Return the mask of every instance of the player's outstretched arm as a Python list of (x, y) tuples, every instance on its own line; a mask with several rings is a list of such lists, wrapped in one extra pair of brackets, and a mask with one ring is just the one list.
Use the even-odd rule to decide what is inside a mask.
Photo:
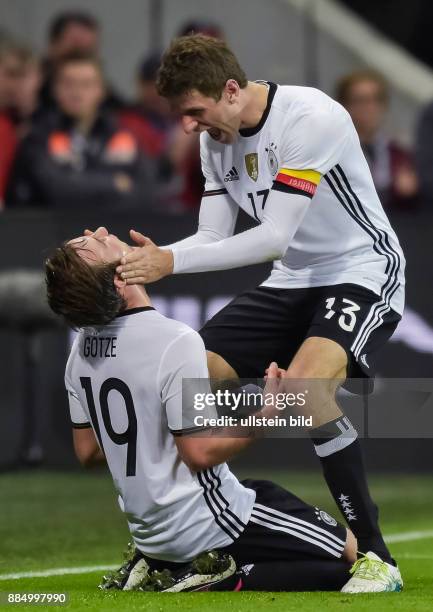
[[(167, 265), (164, 269), (164, 275), (171, 274), (212, 271), (241, 267), (281, 258), (299, 226), (310, 204), (310, 199), (302, 195), (290, 194), (272, 190), (268, 200), (266, 211), (261, 225), (219, 241), (182, 248), (173, 247), (172, 269)], [(156, 273), (152, 259), (159, 265), (160, 255), (153, 250), (146, 250), (145, 246), (141, 251), (129, 254), (125, 260), (129, 259), (129, 271), (126, 267), (118, 270), (128, 284), (152, 282), (162, 277), (161, 272)]]
[(198, 230), (195, 234), (175, 243), (158, 248), (151, 240), (135, 230), (130, 231), (131, 239), (139, 246), (134, 251), (126, 255), (121, 261), (117, 271), (130, 284), (143, 284), (153, 282), (163, 277), (173, 273), (173, 252), (176, 250), (214, 243), (233, 235), (239, 208), (228, 194), (218, 194), (220, 195), (203, 197), (200, 209)]

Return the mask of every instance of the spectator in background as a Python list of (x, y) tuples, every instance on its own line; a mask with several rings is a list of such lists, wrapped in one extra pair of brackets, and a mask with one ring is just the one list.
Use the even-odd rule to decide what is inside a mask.
[(3, 208), (6, 189), (15, 155), (17, 144), (17, 139), (16, 130), (12, 120), (10, 110), (13, 103), (17, 81), (19, 74), (19, 62), (16, 53), (16, 45), (4, 34), (0, 39), (0, 210)]
[(176, 120), (171, 112), (168, 102), (157, 93), (156, 84), (157, 73), (160, 65), (161, 54), (157, 52), (151, 54), (142, 61), (137, 72), (136, 87), (136, 102), (128, 107), (119, 111), (119, 120), (121, 125), (133, 133), (140, 149), (147, 156), (153, 159), (155, 166), (155, 178), (158, 186), (156, 206), (160, 212), (181, 212), (183, 208), (179, 199), (181, 179), (176, 173), (170, 157), (170, 147)]
[[(75, 52), (100, 56), (100, 27), (98, 22), (92, 14), (82, 11), (67, 11), (57, 15), (50, 24), (48, 34), (48, 46), (47, 55), (44, 61), (44, 80), (41, 92), (40, 101), (42, 110), (52, 107), (54, 103), (52, 82), (57, 62)], [(104, 105), (110, 109), (117, 109), (122, 107), (124, 103), (120, 96), (110, 87), (106, 87)]]
[(90, 208), (94, 210), (144, 208), (149, 202), (150, 188), (146, 164), (139, 152), (135, 139), (127, 130), (120, 129), (111, 112), (101, 108), (105, 95), (104, 81), (100, 62), (95, 56), (75, 53), (58, 61), (54, 81), (54, 93), (57, 109), (46, 115), (34, 126), (20, 147), (7, 196), (7, 205), (40, 206), (55, 209), (65, 209)]
[(433, 102), (430, 102), (423, 110), (420, 116), (416, 132), (416, 140), (415, 144), (417, 168), (420, 186), (420, 193), (422, 202), (432, 210), (433, 204)]
[(170, 110), (168, 102), (157, 93), (156, 86), (156, 79), (161, 59), (160, 53), (154, 53), (147, 57), (141, 64), (137, 73), (137, 90), (136, 103), (129, 108), (120, 112), (120, 118), (122, 125), (129, 128), (133, 131), (142, 150), (148, 155), (154, 158), (158, 158), (166, 152), (171, 131), (174, 124), (174, 118)]
[[(185, 210), (194, 210), (199, 207), (204, 187), (204, 180), (201, 170), (199, 134), (185, 134), (181, 124), (177, 123), (176, 127), (173, 133), (170, 151), (170, 158), (175, 168), (177, 173), (182, 178), (182, 183), (179, 197)], [(185, 23), (178, 31), (178, 36), (185, 36), (194, 33), (199, 33), (204, 35), (222, 39), (224, 35), (221, 29), (218, 25), (211, 22), (204, 22), (194, 21)]]
[(19, 64), (18, 72), (11, 103), (11, 113), (20, 139), (24, 137), (30, 129), (31, 123), (39, 104), (39, 96), (42, 83), (42, 70), (41, 63), (39, 59), (30, 48), (25, 45), (18, 45), (16, 48), (16, 54)]
[[(157, 75), (161, 59), (160, 52), (154, 52), (144, 59), (139, 68), (137, 76), (137, 102), (129, 108), (121, 110), (119, 116), (121, 124), (131, 130), (143, 151), (157, 161), (157, 179), (159, 183), (158, 209), (165, 212), (180, 213), (198, 208), (201, 200), (204, 184), (201, 168), (198, 134), (186, 135), (177, 118), (173, 116), (167, 101), (158, 94), (156, 86)], [(223, 37), (219, 27), (213, 23), (191, 22), (184, 25), (178, 32), (179, 37), (193, 32), (197, 32), (216, 37)]]
[(374, 183), (384, 208), (389, 211), (414, 208), (417, 202), (418, 184), (412, 155), (388, 136), (383, 128), (389, 102), (389, 92), (387, 83), (381, 74), (371, 69), (363, 69), (351, 73), (345, 76), (337, 83), (336, 98), (349, 112), (359, 136), (363, 150), (371, 171)]

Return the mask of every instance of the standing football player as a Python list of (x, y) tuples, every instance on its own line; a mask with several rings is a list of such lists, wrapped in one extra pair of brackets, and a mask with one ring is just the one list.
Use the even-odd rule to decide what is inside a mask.
[[(211, 378), (258, 377), (272, 359), (287, 368), (287, 376), (292, 379), (325, 379), (331, 381), (373, 378), (377, 352), (394, 332), (403, 311), (405, 261), (398, 240), (382, 208), (351, 119), (342, 106), (317, 89), (248, 81), (236, 58), (224, 42), (197, 34), (176, 39), (164, 56), (158, 79), (159, 91), (181, 115), (186, 133), (201, 132), (202, 169), (206, 180), (196, 235), (159, 249), (151, 240), (132, 230), (131, 236), (141, 247), (122, 259), (118, 271), (128, 283), (150, 283), (168, 275), (234, 268), (274, 260), (272, 273), (260, 286), (237, 297), (204, 326), (200, 332), (207, 350)], [(402, 586), (401, 577), (380, 533), (377, 508), (370, 497), (357, 432), (335, 403), (335, 385), (331, 384), (310, 434), (331, 493), (358, 539), (359, 549), (368, 555), (357, 564), (345, 592), (376, 592)], [(258, 222), (258, 226), (233, 236), (239, 206)]]

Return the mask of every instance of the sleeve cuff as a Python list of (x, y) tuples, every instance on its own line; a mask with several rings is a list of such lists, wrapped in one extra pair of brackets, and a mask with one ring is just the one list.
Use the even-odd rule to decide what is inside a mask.
[(190, 435), (195, 433), (208, 431), (216, 428), (209, 426), (207, 427), (192, 427), (184, 429), (176, 430), (171, 430), (170, 428), (170, 432), (174, 437), (185, 436)]

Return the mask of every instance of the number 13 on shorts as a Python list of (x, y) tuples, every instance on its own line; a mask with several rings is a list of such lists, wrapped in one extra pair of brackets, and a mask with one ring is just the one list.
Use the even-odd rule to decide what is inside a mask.
[[(346, 298), (341, 298), (343, 306), (337, 310), (341, 312), (341, 313), (338, 319), (339, 326), (345, 331), (352, 332), (356, 324), (356, 314), (361, 308), (358, 304), (351, 300)], [(339, 305), (336, 305), (336, 297), (330, 297), (326, 299), (326, 308), (328, 312), (324, 316), (325, 319), (332, 319), (338, 312), (333, 308)]]

